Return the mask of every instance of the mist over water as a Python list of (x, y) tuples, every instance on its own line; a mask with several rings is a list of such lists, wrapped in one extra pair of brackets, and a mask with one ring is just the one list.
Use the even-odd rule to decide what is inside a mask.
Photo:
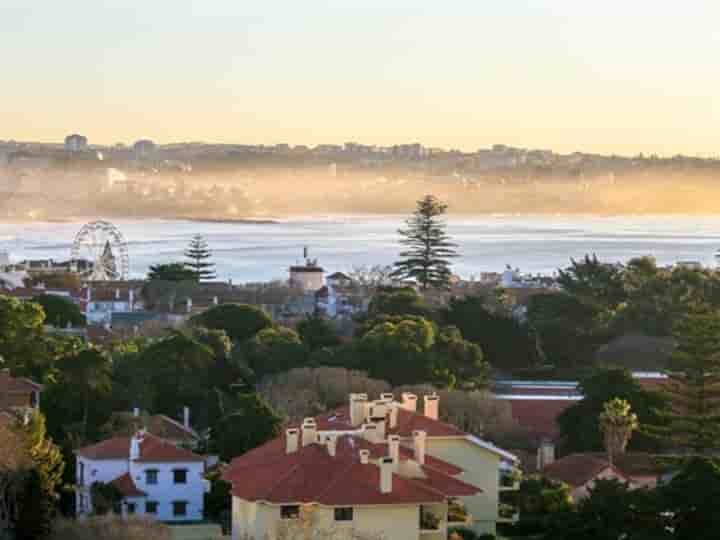
[[(525, 272), (550, 274), (558, 268), (567, 266), (569, 258), (595, 252), (602, 261), (623, 262), (635, 256), (653, 255), (660, 265), (692, 260), (712, 265), (715, 251), (720, 247), (720, 216), (527, 216), (451, 216), (448, 220), (448, 230), (458, 244), (461, 257), (455, 261), (455, 272), (466, 278), (488, 271), (501, 271), (507, 263)], [(296, 218), (271, 224), (218, 223), (160, 220), (114, 220), (127, 240), (132, 278), (144, 277), (150, 264), (180, 260), (191, 235), (198, 233), (205, 234), (213, 251), (219, 279), (240, 282), (287, 278), (287, 268), (301, 259), (303, 246), (309, 246), (311, 256), (329, 271), (349, 271), (356, 265), (392, 264), (401, 248), (396, 230), (403, 225), (404, 216), (339, 216)], [(36, 223), (0, 224), (0, 251), (9, 251), (12, 260), (50, 258), (61, 260), (69, 258), (73, 238), (83, 223)]]

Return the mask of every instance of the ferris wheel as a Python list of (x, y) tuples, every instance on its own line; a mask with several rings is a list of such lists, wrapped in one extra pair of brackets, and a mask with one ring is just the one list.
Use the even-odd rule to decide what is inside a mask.
[(127, 244), (121, 232), (111, 223), (107, 221), (99, 220), (84, 225), (77, 234), (74, 240), (71, 252), (71, 259), (77, 263), (90, 262), (85, 275), (86, 279), (93, 281), (124, 280), (128, 278), (129, 270), (129, 261)]

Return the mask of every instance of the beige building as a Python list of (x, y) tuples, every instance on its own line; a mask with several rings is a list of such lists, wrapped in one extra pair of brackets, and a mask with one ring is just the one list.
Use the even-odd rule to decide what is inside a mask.
[(398, 539), (445, 539), (449, 527), (462, 526), (481, 532), (494, 532), (499, 520), (499, 497), (502, 471), (514, 469), (516, 457), (486, 442), (438, 420), (439, 400), (436, 395), (424, 396), (424, 413), (417, 413), (417, 396), (405, 393), (399, 402), (389, 393), (371, 402), (365, 394), (352, 394), (349, 406), (316, 419), (306, 419), (301, 427), (289, 429), (285, 435), (234, 460), (224, 475), (233, 485), (233, 539), (283, 537), (283, 530), (309, 523), (336, 536), (352, 532)]

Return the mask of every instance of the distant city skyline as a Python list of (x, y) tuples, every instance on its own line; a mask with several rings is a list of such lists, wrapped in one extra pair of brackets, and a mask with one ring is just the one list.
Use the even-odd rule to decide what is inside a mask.
[(382, 146), (418, 142), (428, 147), (474, 151), (499, 142), (518, 147), (624, 155), (639, 154), (714, 156), (720, 155), (720, 71), (714, 69), (720, 47), (720, 3), (710, 0), (635, 2), (609, 0), (601, 4), (556, 0), (493, 3), (459, 0), (449, 6), (427, 0), (343, 2), (342, 8), (327, 2), (272, 1), (252, 4), (222, 0), (200, 3), (187, 0), (39, 2), (4, 0), (0, 9), (0, 46), (16, 52), (3, 59), (0, 139), (61, 143), (69, 133), (83, 134), (93, 144), (131, 143), (146, 138), (161, 144), (186, 141), (214, 143), (315, 145), (351, 141)]

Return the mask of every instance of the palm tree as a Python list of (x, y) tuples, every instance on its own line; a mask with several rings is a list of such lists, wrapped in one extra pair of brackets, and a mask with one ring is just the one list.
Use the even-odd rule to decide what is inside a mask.
[(630, 403), (623, 399), (615, 398), (604, 404), (604, 410), (599, 416), (600, 427), (603, 434), (604, 444), (608, 457), (608, 461), (612, 465), (615, 456), (624, 453), (634, 430), (636, 430), (639, 426), (637, 415), (631, 412), (631, 407)]

